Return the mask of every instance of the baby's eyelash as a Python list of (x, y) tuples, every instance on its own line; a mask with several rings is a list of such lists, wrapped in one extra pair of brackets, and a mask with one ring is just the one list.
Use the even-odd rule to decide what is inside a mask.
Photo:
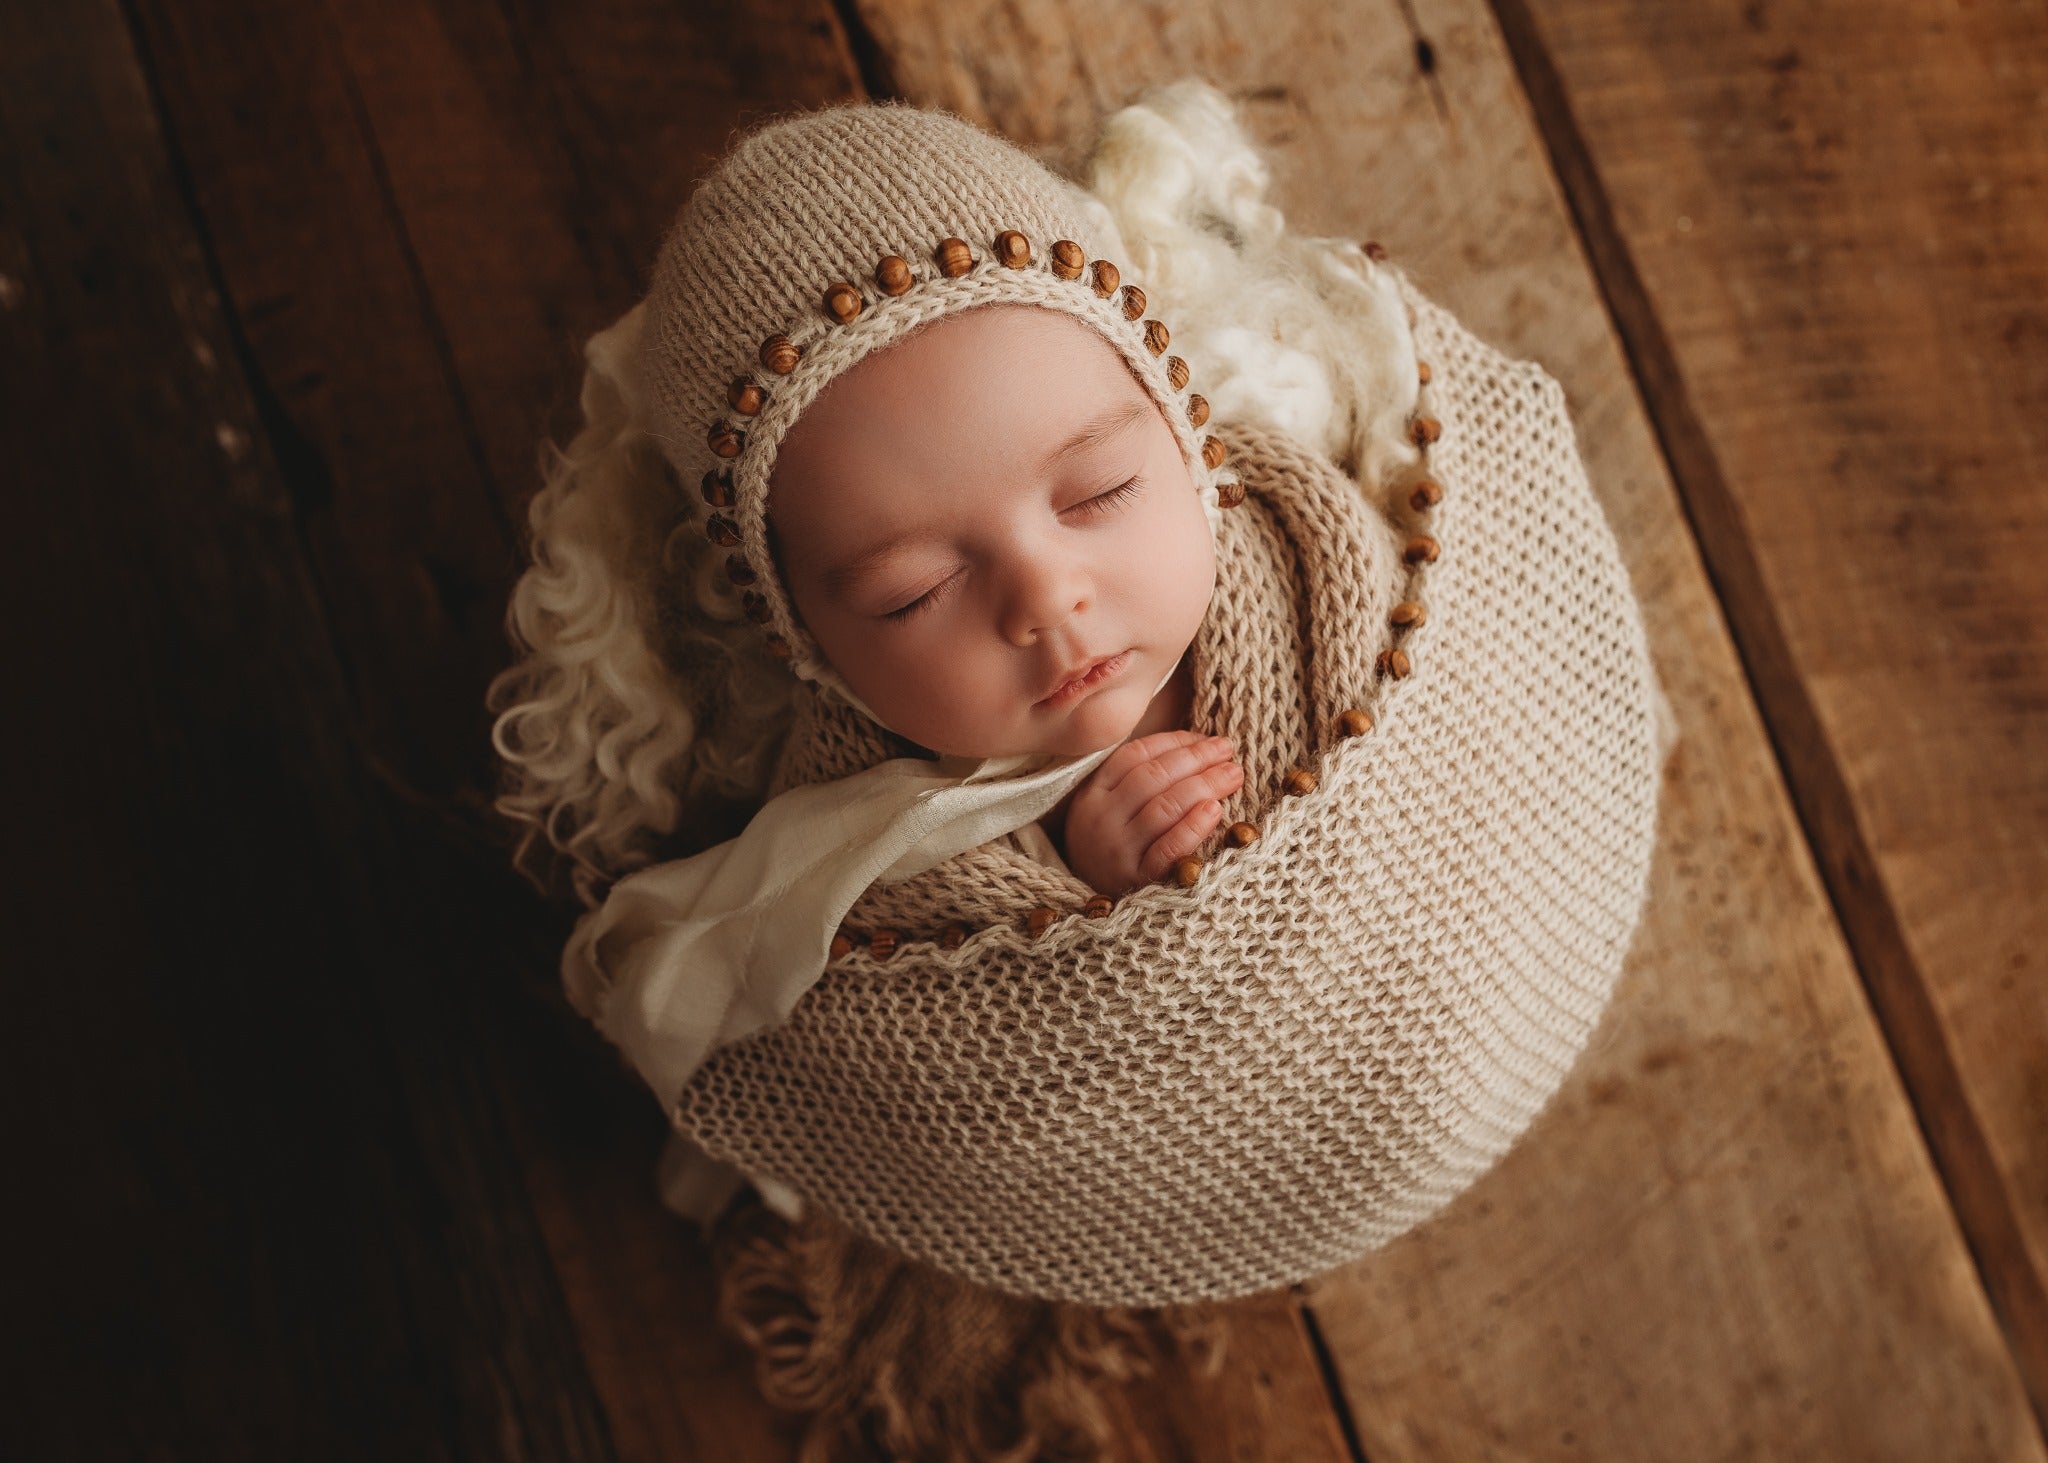
[[(1097, 515), (1109, 511), (1138, 492), (1142, 486), (1142, 479), (1134, 477), (1117, 487), (1077, 505), (1075, 510)], [(935, 606), (943, 596), (943, 590), (954, 581), (951, 577), (918, 599), (893, 611), (885, 612), (884, 618), (894, 621), (903, 621)]]
[(1142, 479), (1134, 477), (1118, 487), (1077, 505), (1078, 509), (1094, 514), (1108, 511), (1139, 491), (1142, 485)]
[(940, 591), (951, 582), (950, 578), (918, 599), (896, 610), (886, 612), (885, 618), (898, 621), (905, 620), (918, 613), (935, 605), (940, 597)]

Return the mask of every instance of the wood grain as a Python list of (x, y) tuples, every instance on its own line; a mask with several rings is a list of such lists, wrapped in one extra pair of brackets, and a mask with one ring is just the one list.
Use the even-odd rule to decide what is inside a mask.
[[(364, 704), (395, 720), (364, 727), (370, 753), (408, 801), (434, 810), (476, 859), (504, 863), (487, 818), (488, 746), (475, 708), (506, 651), (489, 609), (510, 586), (506, 533), (536, 485), (538, 441), (571, 428), (581, 341), (635, 301), (668, 219), (735, 129), (772, 113), (858, 93), (846, 37), (826, 6), (753, 7), (739, 23), (673, 7), (620, 3), (560, 16), (475, 4), (263, 11), (228, 3), (175, 7), (143, 0), (137, 12), (234, 310), (259, 317), (248, 348), (258, 378), (299, 383), (273, 394), (301, 455), (331, 487), (302, 518)], [(499, 1110), (616, 1451), (637, 1458), (789, 1456), (801, 1427), (758, 1400), (744, 1350), (713, 1325), (710, 1276), (700, 1239), (658, 1205), (651, 1177), (662, 1125), (637, 1082), (551, 991), (568, 916), (533, 917), (505, 1042)], [(1200, 1378), (1181, 1365), (1132, 1389), (1122, 1420), (1135, 1457), (1250, 1459), (1275, 1442), (1299, 1458), (1344, 1457), (1341, 1432), (1294, 1306), (1282, 1295), (1243, 1308), (1222, 1376)], [(391, 603), (392, 567), (432, 557), (440, 617)]]
[(2021, 1375), (2041, 1394), (2044, 1014), (2029, 964), (2042, 931), (2041, 604), (2043, 353), (2042, 31), (2014, 8), (1898, 13), (1766, 0), (1693, 7), (1498, 0), (1543, 129), (1479, 0), (1104, 7), (797, 1), (716, 12), (627, 0), (563, 10), (465, 0), (332, 8), (136, 2), (0, 9), (0, 423), (10, 447), (8, 662), (48, 714), (14, 719), (18, 825), (38, 838), (20, 898), (22, 1012), (4, 1031), (23, 1234), (1, 1295), (18, 1398), (0, 1424), (5, 1456), (787, 1458), (800, 1430), (755, 1395), (744, 1350), (712, 1327), (704, 1252), (650, 1191), (659, 1116), (554, 989), (565, 910), (540, 906), (506, 874), (482, 709), (540, 437), (570, 425), (581, 340), (633, 301), (667, 218), (737, 125), (867, 88), (948, 106), (1056, 157), (1146, 82), (1200, 72), (1233, 90), (1271, 154), (1297, 228), (1380, 238), (1428, 291), (1565, 382), (1681, 720), (1650, 914), (1615, 1009), (1577, 1073), (1523, 1145), (1434, 1224), (1346, 1271), (1238, 1305), (1222, 1378), (1180, 1361), (1132, 1389), (1121, 1416), (1130, 1458), (2042, 1457)]
[[(525, 1194), (518, 1156), (497, 1137), (499, 1009), (480, 999), (508, 968), (514, 919), (478, 920), (508, 902), (504, 876), (428, 869), (434, 849), (356, 755), (350, 694), (299, 540), (300, 511), (213, 278), (122, 16), (112, 4), (0, 8), (0, 406), (13, 514), (4, 572), (21, 597), (6, 617), (7, 664), (27, 690), (9, 720), (15, 827), (29, 855), (11, 885), (19, 1008), (0, 1028), (11, 1091), (5, 1114), (13, 1231), (4, 1298), (9, 1396), (0, 1435), (5, 1457), (605, 1457), (604, 1426)], [(459, 951), (418, 934), (435, 920), (473, 935)]]
[(1030, 143), (1053, 144), (1149, 83), (1197, 72), (1230, 90), (1275, 156), (1277, 200), (1309, 231), (1378, 237), (1421, 284), (1503, 348), (1541, 359), (1568, 388), (1592, 472), (1645, 603), (1653, 647), (1684, 736), (1670, 767), (1655, 894), (1627, 981), (1584, 1063), (1522, 1146), (1431, 1226), (1312, 1288), (1369, 1457), (2043, 1456), (2024, 1395), (1827, 902), (1708, 581), (1490, 14), (1465, 0), (1346, 7), (1177, 5), (1169, 13), (866, 0), (859, 13), (908, 96), (952, 107)]
[[(733, 26), (653, 6), (589, 7), (577, 16), (520, 16), (489, 7), (282, 8), (141, 5), (136, 19), (262, 412), (248, 435), (273, 450), (357, 710), (353, 756), (414, 819), (406, 864), (419, 879), (409, 939), (470, 969), (468, 1042), (488, 1065), (472, 1082), (480, 1129), (450, 1148), (505, 1168), (534, 1243), (497, 1285), (545, 1287), (563, 1309), (564, 1377), (582, 1376), (595, 1441), (532, 1448), (537, 1456), (784, 1457), (794, 1452), (795, 1427), (759, 1399), (745, 1348), (713, 1325), (703, 1247), (659, 1205), (650, 1180), (663, 1129), (657, 1110), (555, 990), (567, 911), (542, 908), (509, 877), (505, 837), (486, 808), (494, 776), (481, 689), (509, 654), (500, 618), (516, 565), (517, 512), (537, 483), (540, 440), (572, 422), (582, 339), (632, 303), (664, 223), (690, 180), (745, 114), (845, 94), (849, 70), (829, 16), (815, 8), (791, 26)], [(458, 1425), (492, 1429), (490, 1395), (449, 1392), (438, 1400)], [(446, 1123), (443, 1092), (412, 1093), (405, 1120), (423, 1129)], [(551, 1384), (536, 1376), (518, 1394), (544, 1400)], [(768, 50), (777, 67), (739, 64)]]
[(1852, 8), (1817, 0), (1687, 8), (1510, 0), (1500, 8), (1632, 356), (1642, 363), (1649, 409), (1673, 462), (1832, 897), (2042, 1418), (2048, 1416), (2048, 990), (2039, 970), (2048, 917), (2048, 593), (2040, 559), (2048, 534), (2048, 189), (2048, 27), (2026, 6)]

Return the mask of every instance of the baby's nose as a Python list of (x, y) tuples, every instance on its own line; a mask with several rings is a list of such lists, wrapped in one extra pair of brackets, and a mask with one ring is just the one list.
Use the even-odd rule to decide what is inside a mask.
[(1088, 608), (1090, 595), (1078, 576), (1067, 571), (1041, 572), (1012, 593), (1007, 613), (1006, 635), (1020, 647), (1035, 644), (1042, 635), (1058, 629)]

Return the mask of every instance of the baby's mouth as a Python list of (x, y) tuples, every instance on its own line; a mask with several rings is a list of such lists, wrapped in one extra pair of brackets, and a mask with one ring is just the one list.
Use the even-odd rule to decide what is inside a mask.
[(1129, 659), (1129, 650), (1096, 661), (1084, 674), (1069, 679), (1037, 704), (1048, 709), (1058, 709), (1106, 682), (1121, 672)]

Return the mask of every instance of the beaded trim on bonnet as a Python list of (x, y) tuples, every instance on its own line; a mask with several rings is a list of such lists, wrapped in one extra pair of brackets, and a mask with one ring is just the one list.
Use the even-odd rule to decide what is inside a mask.
[(689, 199), (664, 245), (649, 295), (643, 366), (663, 452), (709, 510), (702, 531), (728, 554), (724, 571), (774, 656), (865, 712), (796, 618), (768, 547), (766, 501), (777, 447), (795, 420), (832, 378), (910, 331), (951, 312), (994, 303), (1025, 303), (1065, 312), (1096, 328), (1123, 356), (1173, 431), (1214, 532), (1220, 510), (1244, 496), (1219, 436), (1198, 436), (1210, 413), (1163, 321), (1148, 316), (1145, 291), (1105, 254), (1114, 227), (1092, 219), (1078, 190), (1011, 145), (948, 113), (885, 101), (829, 108), (770, 125), (742, 140)]
[[(1300, 1280), (1369, 1253), (1433, 1215), (1497, 1162), (1549, 1102), (1591, 1037), (1622, 969), (1647, 892), (1664, 744), (1644, 626), (1617, 545), (1587, 481), (1561, 388), (1540, 367), (1501, 356), (1399, 277), (1426, 367), (1413, 432), (1427, 469), (1383, 515), (1332, 463), (1274, 431), (1230, 427), (1251, 505), (1228, 516), (1219, 539), (1219, 598), (1197, 639), (1195, 730), (1237, 736), (1247, 782), (1226, 806), (1234, 827), (1208, 863), (1099, 907), (1079, 881), (991, 844), (869, 893), (850, 910), (846, 946), (783, 1023), (715, 1052), (684, 1089), (671, 1117), (680, 1140), (770, 1189), (812, 1201), (873, 1242), (996, 1290), (1099, 1305), (1156, 1306), (1243, 1295)], [(888, 753), (858, 717), (816, 701), (793, 734), (777, 783), (833, 779)]]

